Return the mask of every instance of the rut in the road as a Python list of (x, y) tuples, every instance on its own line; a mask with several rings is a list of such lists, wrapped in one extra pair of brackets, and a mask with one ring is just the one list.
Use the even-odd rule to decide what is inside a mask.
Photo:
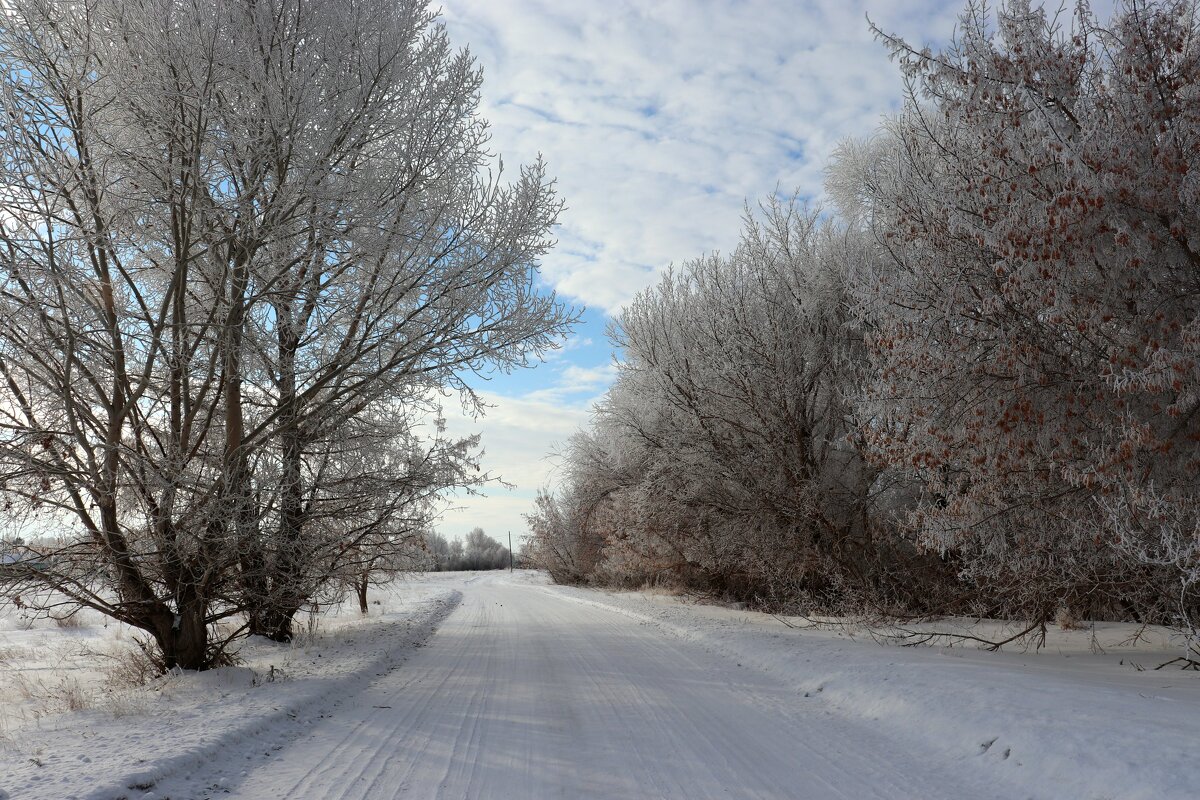
[(818, 699), (806, 699), (768, 676), (612, 612), (577, 603), (551, 590), (490, 577), (463, 587), (464, 600), (427, 645), (400, 669), (381, 676), (283, 750), (259, 762), (232, 790), (233, 797), (344, 798), (440, 797), (453, 798), (575, 797), (738, 798), (981, 798), (1002, 796), (981, 782), (967, 782), (954, 769), (854, 721), (838, 717)]

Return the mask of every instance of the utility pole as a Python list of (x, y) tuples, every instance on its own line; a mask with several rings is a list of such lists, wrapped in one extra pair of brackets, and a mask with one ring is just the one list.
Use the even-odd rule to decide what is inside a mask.
[(508, 533), (508, 538), (510, 561), (510, 575), (513, 571), (513, 555), (512, 546), (511, 529)]

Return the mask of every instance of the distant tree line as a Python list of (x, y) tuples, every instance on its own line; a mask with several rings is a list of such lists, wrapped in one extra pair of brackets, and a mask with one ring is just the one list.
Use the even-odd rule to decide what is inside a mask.
[(968, 4), (951, 45), (937, 52), (875, 30), (902, 69), (907, 87), (903, 108), (868, 140), (842, 143), (827, 174), (832, 215), (777, 196), (748, 214), (738, 247), (673, 268), (618, 315), (611, 334), (621, 356), (618, 378), (599, 407), (594, 424), (568, 444), (563, 485), (540, 496), (529, 518), (535, 557), (557, 580), (623, 584), (665, 581), (781, 609), (989, 615), (1044, 623), (1057, 615), (1179, 624), (1196, 640), (1200, 598), (1200, 13), (1194, 0), (1130, 1), (1102, 21), (1083, 2), (1060, 16), (1015, 0), (992, 12), (982, 2)]
[(436, 533), (427, 534), (425, 540), (428, 556), (423, 563), (423, 568), (428, 571), (486, 570), (508, 569), (510, 565), (510, 556), (509, 549), (485, 533), (482, 528), (476, 527), (466, 535), (465, 540), (451, 539)]

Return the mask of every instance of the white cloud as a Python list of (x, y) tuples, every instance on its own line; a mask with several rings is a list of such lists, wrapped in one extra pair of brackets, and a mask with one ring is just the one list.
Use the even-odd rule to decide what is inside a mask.
[(543, 151), (567, 203), (558, 247), (543, 265), (546, 278), (565, 294), (611, 311), (649, 284), (665, 265), (735, 244), (743, 202), (759, 198), (779, 187), (819, 195), (826, 159), (840, 138), (874, 131), (881, 114), (898, 104), (902, 84), (897, 70), (867, 28), (866, 12), (885, 29), (898, 31), (919, 41), (945, 39), (962, 3), (917, 0), (850, 2), (687, 0), (610, 0), (604, 3), (551, 0), (445, 0), (444, 17), (454, 42), (469, 45), (485, 69), (484, 112), (492, 122), (495, 148), (510, 161), (528, 162)]
[(560, 373), (558, 382), (546, 388), (535, 390), (525, 395), (525, 400), (560, 405), (564, 403), (578, 402), (578, 395), (585, 394), (590, 398), (603, 393), (616, 376), (617, 367), (612, 363), (600, 366), (585, 367), (569, 363)]
[(518, 547), (519, 539), (527, 535), (528, 528), (522, 516), (534, 511), (533, 493), (504, 490), (491, 490), (487, 496), (455, 497), (449, 499), (450, 508), (443, 514), (438, 526), (439, 533), (450, 538), (463, 539), (469, 531), (476, 527), (481, 527), (493, 538), (507, 546), (506, 532), (512, 533), (514, 548)]
[[(483, 431), (484, 470), (512, 485), (512, 490), (493, 483), (481, 496), (456, 496), (449, 500), (450, 507), (437, 526), (444, 535), (461, 536), (477, 525), (492, 533), (505, 530), (524, 533), (525, 525), (521, 515), (532, 511), (537, 488), (554, 483), (557, 463), (553, 453), (576, 431), (586, 426), (594, 394), (569, 402), (540, 390), (524, 397), (508, 397), (483, 391), (481, 398), (490, 406), (485, 417), (476, 421), (447, 408), (447, 430), (454, 436), (466, 436)], [(587, 384), (599, 392), (604, 388), (596, 377)]]

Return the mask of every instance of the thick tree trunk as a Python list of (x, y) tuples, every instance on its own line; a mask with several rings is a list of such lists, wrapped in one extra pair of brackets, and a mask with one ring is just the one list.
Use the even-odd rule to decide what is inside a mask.
[(270, 585), (270, 591), (252, 616), (252, 632), (280, 642), (290, 641), (294, 637), (293, 618), (307, 600), (304, 584), (305, 566), (302, 536), (305, 517), (303, 501), (304, 487), (302, 465), (304, 453), (304, 442), (296, 390), (295, 358), (299, 345), (299, 338), (292, 324), (292, 310), (286, 302), (275, 305), (278, 335), (278, 357), (279, 415), (281, 473), (279, 491), (279, 528), (272, 544), (273, 560), (264, 576)]
[(204, 670), (214, 666), (210, 661), (205, 602), (196, 597), (180, 601), (178, 613), (172, 613), (165, 609), (154, 615), (151, 632), (162, 654), (164, 668), (171, 669)]
[(259, 628), (255, 633), (276, 642), (290, 642), (294, 637), (294, 618), (300, 609), (298, 605), (289, 607), (285, 607), (279, 604), (271, 604), (261, 609), (257, 617)]
[(240, 601), (244, 608), (247, 618), (247, 631), (249, 635), (266, 635), (265, 617), (270, 607), (270, 589), (266, 573), (266, 562), (259, 543), (255, 542), (243, 543), (242, 551), (239, 555), (239, 590), (241, 594)]
[(229, 511), (229, 518), (215, 521), (219, 525), (232, 524), (238, 545), (240, 597), (247, 613), (249, 634), (270, 636), (275, 626), (270, 611), (273, 588), (269, 570), (269, 555), (259, 535), (252, 481), (244, 439), (245, 423), (242, 402), (242, 356), (249, 276), (248, 262), (250, 255), (248, 248), (230, 248), (231, 279), (224, 333), (221, 340), (224, 399), (225, 444), (223, 460), (225, 486), (223, 507)]
[(368, 613), (368, 601), (367, 597), (369, 582), (369, 572), (363, 571), (356, 582), (356, 590), (359, 603), (360, 612), (364, 615)]

